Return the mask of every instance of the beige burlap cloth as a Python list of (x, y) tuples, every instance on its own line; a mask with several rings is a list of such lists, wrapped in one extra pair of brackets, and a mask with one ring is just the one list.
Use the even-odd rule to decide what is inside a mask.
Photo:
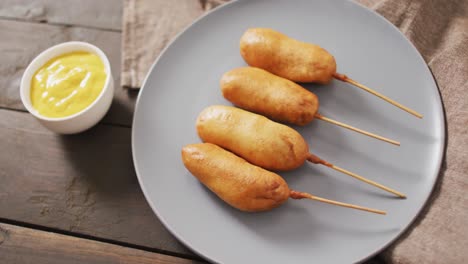
[[(410, 229), (396, 242), (384, 251), (381, 256), (390, 263), (468, 263), (468, 193), (468, 128), (468, 0), (358, 0), (358, 2), (378, 12), (400, 29), (421, 53), (428, 64), (438, 84), (445, 107), (448, 131), (447, 150), (436, 188), (428, 204)], [(122, 85), (126, 87), (139, 88), (151, 64), (168, 42), (182, 29), (207, 10), (223, 2), (222, 0), (124, 0)]]

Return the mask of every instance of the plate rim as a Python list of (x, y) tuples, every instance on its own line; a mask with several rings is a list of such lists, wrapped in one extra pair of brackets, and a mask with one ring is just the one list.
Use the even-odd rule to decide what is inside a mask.
[[(404, 38), (431, 75), (433, 81), (437, 91), (436, 95), (438, 100), (435, 107), (439, 109), (436, 113), (441, 113), (442, 125), (439, 129), (440, 139), (438, 146), (437, 161), (435, 175), (432, 175), (430, 183), (432, 185), (431, 189), (424, 198), (424, 201), (410, 221), (401, 230), (395, 237), (384, 244), (379, 246), (377, 250), (371, 252), (365, 257), (356, 261), (356, 263), (361, 263), (370, 259), (386, 249), (404, 235), (428, 206), (431, 197), (441, 177), (439, 177), (443, 161), (445, 157), (447, 148), (447, 124), (445, 106), (443, 102), (440, 89), (436, 79), (432, 71), (420, 52), (410, 40), (393, 24), (384, 17), (375, 11), (357, 2), (350, 0), (341, 0), (364, 10), (391, 27), (391, 29)], [(153, 70), (167, 50), (187, 31), (202, 20), (221, 9), (240, 2), (246, 2), (250, 0), (230, 0), (229, 2), (220, 5), (208, 11), (204, 14), (196, 19), (177, 34), (173, 38), (159, 54), (154, 61), (146, 74), (138, 93), (133, 114), (131, 133), (131, 143), (132, 159), (139, 185), (147, 202), (153, 212), (158, 218), (169, 233), (170, 233), (181, 243), (202, 258), (212, 263), (221, 263), (199, 251), (191, 245), (176, 231), (171, 228), (169, 224), (156, 208), (149, 196), (148, 191), (143, 182), (143, 180), (138, 168), (138, 164), (136, 156), (135, 137), (136, 121), (142, 93)]]

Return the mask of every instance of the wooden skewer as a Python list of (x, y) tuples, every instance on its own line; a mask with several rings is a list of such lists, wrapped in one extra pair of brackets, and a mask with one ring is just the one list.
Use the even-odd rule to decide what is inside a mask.
[(346, 170), (337, 166), (333, 165), (332, 164), (331, 168), (355, 178), (372, 185), (377, 187), (381, 189), (394, 194), (401, 198), (405, 198), (407, 197), (403, 194), (397, 191), (387, 187), (383, 185), (373, 181), (365, 178), (354, 173)]
[(349, 83), (370, 93), (386, 101), (415, 116), (419, 118), (423, 118), (423, 115), (422, 115), (414, 110), (411, 109), (385, 96), (354, 80), (350, 78), (343, 74), (338, 73), (334, 73), (333, 76), (334, 78), (339, 80), (345, 82)]
[(395, 145), (400, 146), (400, 142), (390, 139), (371, 133), (355, 127), (351, 126), (335, 120), (325, 117), (318, 113), (316, 113), (314, 118), (321, 120), (337, 125), (356, 132), (384, 141)]
[(294, 199), (304, 199), (304, 198), (318, 201), (334, 205), (350, 208), (365, 211), (383, 215), (387, 215), (385, 211), (369, 208), (352, 204), (345, 203), (332, 200), (323, 198), (307, 193), (291, 190), (290, 193), (290, 197)]
[(406, 198), (406, 195), (403, 194), (397, 191), (387, 187), (383, 185), (373, 181), (365, 178), (359, 175), (339, 167), (332, 164), (324, 160), (313, 154), (309, 154), (308, 158), (307, 159), (308, 161), (317, 164), (321, 164), (331, 168), (335, 170), (348, 175), (366, 183), (391, 193), (401, 198)]

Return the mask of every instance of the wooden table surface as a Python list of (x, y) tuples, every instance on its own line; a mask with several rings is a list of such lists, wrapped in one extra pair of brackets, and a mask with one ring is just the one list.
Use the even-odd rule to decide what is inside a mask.
[[(0, 263), (198, 263), (203, 261), (178, 242), (164, 227), (149, 207), (139, 187), (132, 162), (131, 145), (131, 122), (135, 103), (138, 92), (126, 90), (120, 86), (122, 1), (116, 0), (33, 0), (29, 1), (0, 0), (0, 167)], [(102, 48), (109, 58), (116, 86), (113, 104), (104, 119), (92, 129), (81, 134), (64, 136), (55, 134), (42, 127), (25, 109), (20, 100), (19, 85), (23, 71), (35, 56), (52, 45), (71, 40), (90, 42)], [(382, 263), (378, 256), (368, 263)]]

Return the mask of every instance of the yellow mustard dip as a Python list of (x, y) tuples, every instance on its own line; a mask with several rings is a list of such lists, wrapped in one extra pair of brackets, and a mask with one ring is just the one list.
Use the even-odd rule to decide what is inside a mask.
[(46, 117), (57, 118), (69, 116), (79, 112), (91, 104), (99, 95), (104, 87), (107, 75), (103, 62), (97, 55), (87, 52), (80, 51), (65, 54), (54, 58), (50, 60), (37, 71), (32, 78), (30, 95), (32, 106), (42, 115)]

